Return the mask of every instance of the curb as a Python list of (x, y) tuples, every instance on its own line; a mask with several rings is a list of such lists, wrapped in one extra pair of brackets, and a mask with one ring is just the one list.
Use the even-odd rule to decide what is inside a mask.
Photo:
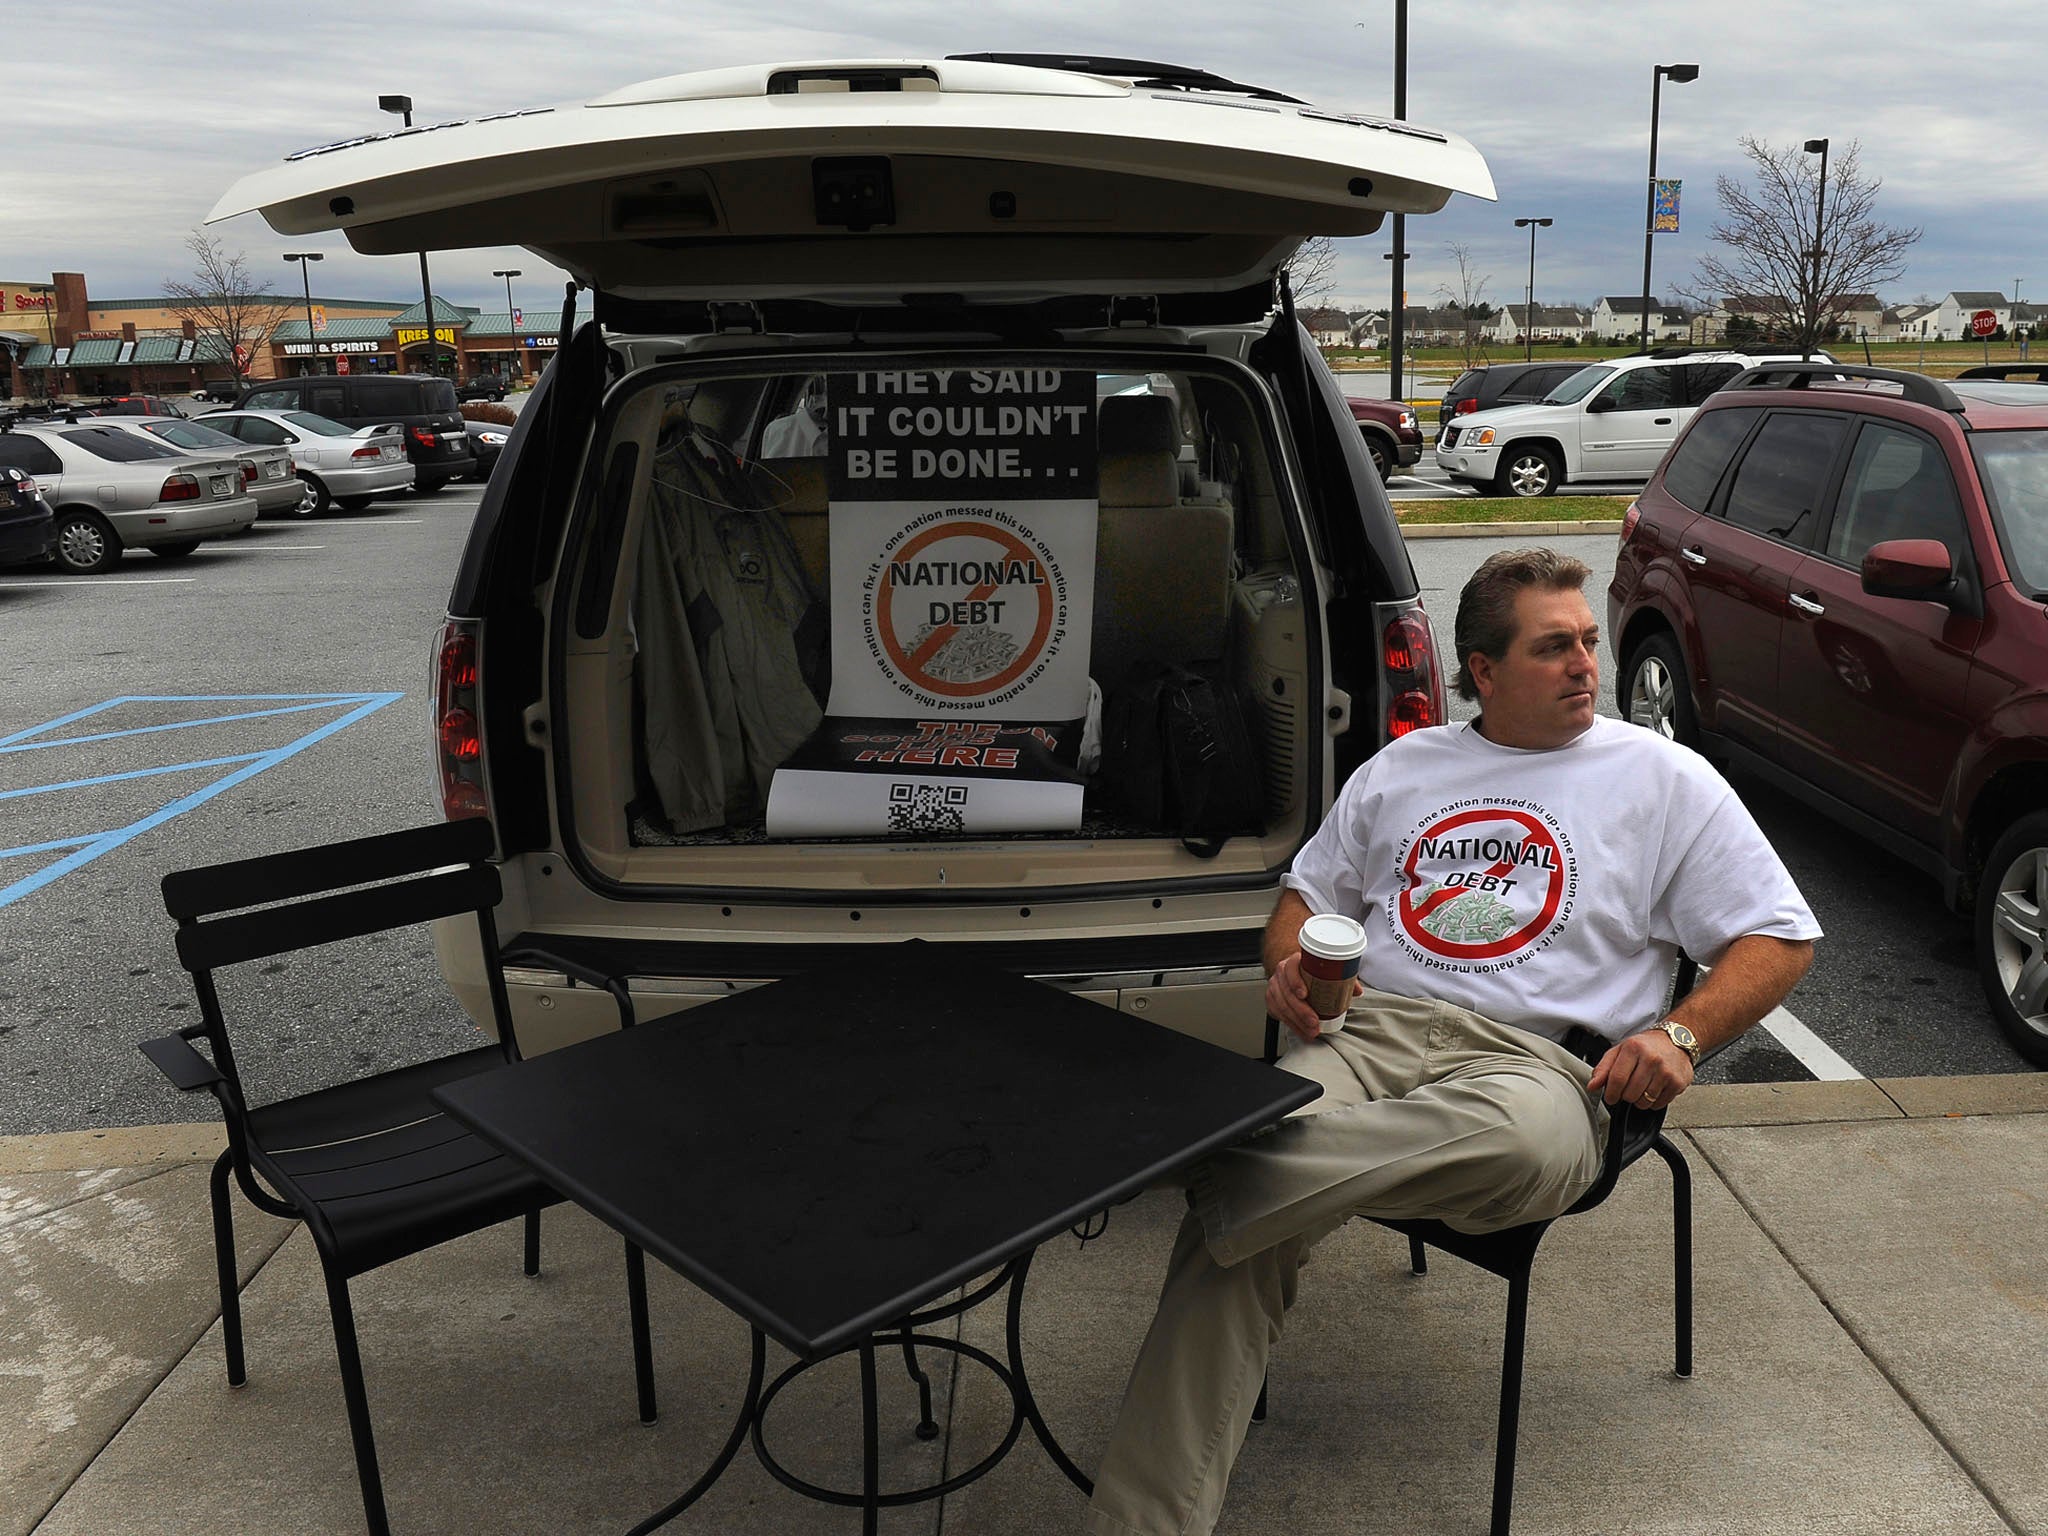
[[(1667, 1127), (1675, 1130), (1838, 1123), (1851, 1121), (1929, 1119), (2048, 1113), (2048, 1071), (2028, 1073), (1764, 1083), (1705, 1084), (1688, 1091), (1670, 1111)], [(21, 1174), (211, 1162), (227, 1144), (220, 1123), (193, 1122), (0, 1137), (0, 1177)]]
[[(1577, 535), (1618, 535), (1623, 527), (1620, 520), (1541, 522), (1490, 522), (1400, 525), (1401, 536), (1406, 540), (1444, 538), (1501, 537), (1522, 534), (1546, 537)], [(1395, 506), (1398, 519), (1398, 502)]]

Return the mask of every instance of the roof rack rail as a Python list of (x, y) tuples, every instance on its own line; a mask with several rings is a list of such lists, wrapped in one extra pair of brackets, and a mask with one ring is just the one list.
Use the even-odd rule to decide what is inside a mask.
[(2048, 363), (2029, 362), (2025, 363), (1979, 365), (1966, 368), (1956, 376), (1957, 381), (2007, 381), (2048, 383)]
[(1904, 399), (1959, 415), (1965, 411), (1964, 403), (1941, 381), (1922, 374), (1899, 370), (1837, 363), (1797, 361), (1755, 365), (1722, 387), (1726, 390), (1769, 388), (1798, 390), (1809, 388), (1814, 380), (1860, 379), (1897, 384)]
[(1298, 98), (1262, 87), (1245, 85), (1200, 69), (1170, 64), (1104, 56), (1033, 53), (986, 52), (948, 55), (949, 60), (1013, 65), (1128, 78), (1140, 86), (1244, 95), (1262, 100), (1298, 105), (1307, 105)]

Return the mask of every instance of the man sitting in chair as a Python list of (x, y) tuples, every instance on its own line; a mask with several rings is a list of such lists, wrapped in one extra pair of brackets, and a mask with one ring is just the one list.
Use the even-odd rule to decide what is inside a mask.
[[(1482, 704), (1477, 721), (1416, 731), (1389, 744), (1355, 773), (1288, 875), (1264, 939), (1268, 1010), (1290, 1032), (1281, 1066), (1321, 1083), (1323, 1095), (1280, 1126), (1197, 1166), (1161, 1298), (1097, 1476), (1085, 1529), (1103, 1536), (1210, 1532), (1310, 1247), (1351, 1216), (1438, 1219), (1461, 1231), (1484, 1232), (1563, 1214), (1601, 1171), (1609, 1104), (1667, 1105), (1690, 1085), (1699, 1054), (1735, 1038), (1781, 1001), (1809, 966), (1818, 927), (1788, 873), (1740, 801), (1704, 759), (1650, 731), (1595, 714), (1600, 633), (1581, 590), (1589, 568), (1550, 550), (1520, 550), (1489, 557), (1462, 591), (1455, 627), (1459, 694)], [(1297, 936), (1316, 913), (1343, 913), (1366, 927), (1358, 991), (1342, 1024), (1325, 1032), (1306, 1000)], [(1712, 969), (1668, 1017), (1661, 1012), (1680, 948)]]

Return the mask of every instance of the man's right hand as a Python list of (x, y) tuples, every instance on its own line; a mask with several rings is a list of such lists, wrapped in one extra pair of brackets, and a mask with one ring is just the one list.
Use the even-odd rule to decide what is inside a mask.
[[(1299, 966), (1300, 957), (1298, 952), (1283, 959), (1269, 978), (1266, 993), (1266, 1004), (1269, 1015), (1278, 1020), (1303, 1041), (1314, 1041), (1322, 1031), (1321, 1020), (1307, 1004), (1307, 988), (1300, 975)], [(1363, 985), (1353, 982), (1354, 995), (1363, 992)]]

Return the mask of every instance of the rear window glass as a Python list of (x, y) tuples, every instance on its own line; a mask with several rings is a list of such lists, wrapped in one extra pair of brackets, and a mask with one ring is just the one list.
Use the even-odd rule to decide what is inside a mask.
[(176, 446), (192, 450), (213, 450), (238, 448), (242, 445), (231, 435), (215, 428), (194, 423), (161, 423), (148, 428), (152, 435)]
[(1731, 457), (1761, 413), (1754, 409), (1731, 409), (1701, 413), (1673, 453), (1664, 470), (1664, 489), (1684, 505), (1698, 512), (1706, 511)]
[(1785, 411), (1773, 413), (1761, 426), (1736, 471), (1725, 508), (1725, 515), (1731, 523), (1756, 533), (1795, 544), (1810, 544), (1823, 490), (1848, 425), (1844, 418)]
[(1479, 393), (1485, 370), (1468, 370), (1457, 377), (1445, 392), (1449, 395), (1461, 397), (1466, 396), (1475, 396)]
[(297, 405), (299, 400), (297, 390), (279, 389), (253, 391), (242, 403), (244, 409), (259, 410), (275, 410)]
[[(571, 614), (580, 637), (610, 637), (631, 653), (632, 688), (588, 695), (610, 717), (576, 739), (632, 741), (631, 771), (602, 781), (633, 792), (617, 806), (632, 846), (727, 850), (739, 865), (761, 844), (1016, 839), (1159, 840), (1163, 857), (1184, 857), (1172, 813), (1158, 803), (1161, 677), (1199, 677), (1211, 706), (1242, 722), (1240, 831), (1255, 838), (1304, 813), (1314, 712), (1300, 707), (1309, 670), (1287, 481), (1260, 406), (1229, 372), (1118, 367), (988, 368), (976, 360), (888, 372), (831, 362), (806, 373), (652, 380), (618, 412)], [(1114, 721), (1140, 721), (1149, 767), (1134, 771)], [(1137, 879), (1128, 859), (1095, 859), (1100, 882)]]
[(126, 463), (183, 457), (178, 449), (114, 428), (81, 428), (60, 433), (65, 441), (108, 461)]
[(285, 420), (294, 426), (315, 435), (326, 436), (348, 436), (355, 430), (330, 419), (306, 412), (293, 411), (285, 414)]

